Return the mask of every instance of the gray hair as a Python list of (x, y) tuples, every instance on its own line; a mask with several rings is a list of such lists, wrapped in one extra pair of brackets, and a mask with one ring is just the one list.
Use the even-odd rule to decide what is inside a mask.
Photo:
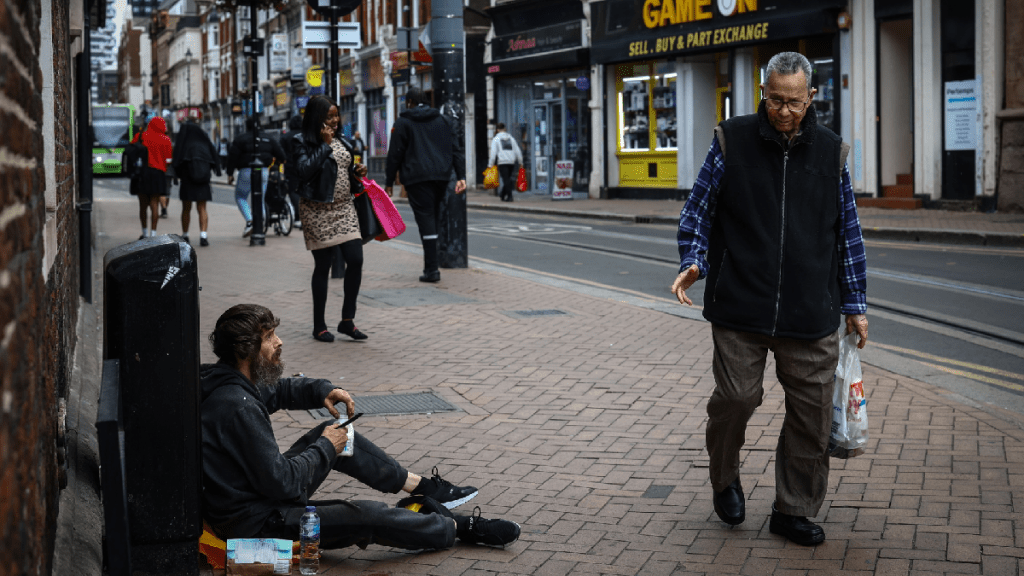
[(773, 72), (783, 75), (790, 75), (802, 70), (805, 75), (808, 93), (812, 87), (812, 73), (811, 64), (805, 56), (796, 52), (782, 52), (773, 56), (769, 61), (767, 65), (766, 76), (766, 83), (769, 81)]

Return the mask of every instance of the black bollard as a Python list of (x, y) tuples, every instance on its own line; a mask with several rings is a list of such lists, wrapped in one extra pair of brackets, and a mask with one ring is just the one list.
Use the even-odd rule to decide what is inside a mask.
[[(134, 575), (167, 574), (198, 575), (198, 537), (203, 533), (200, 512), (202, 487), (199, 366), (200, 356), (198, 278), (194, 248), (178, 236), (162, 235), (123, 245), (106, 253), (104, 265), (104, 360), (118, 359), (124, 446), (124, 476), (127, 495), (127, 522), (130, 527), (131, 565)], [(115, 482), (116, 473), (108, 476)]]

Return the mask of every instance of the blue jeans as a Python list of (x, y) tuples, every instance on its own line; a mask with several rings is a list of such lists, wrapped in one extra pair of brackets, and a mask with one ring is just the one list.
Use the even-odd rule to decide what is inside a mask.
[[(251, 168), (240, 168), (238, 174), (235, 185), (235, 195), (236, 203), (247, 223), (252, 222), (252, 215), (249, 202), (249, 198), (251, 191)], [(261, 176), (261, 186), (263, 194), (263, 207), (264, 223), (266, 223), (266, 196), (269, 180), (269, 170), (263, 169)]]

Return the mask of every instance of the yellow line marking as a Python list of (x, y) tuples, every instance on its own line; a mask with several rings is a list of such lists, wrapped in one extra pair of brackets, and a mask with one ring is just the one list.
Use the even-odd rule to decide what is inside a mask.
[(884, 247), (903, 250), (914, 250), (938, 252), (971, 253), (994, 255), (1024, 257), (1024, 252), (1017, 248), (1010, 247), (1004, 248), (979, 247), (926, 244), (914, 244), (910, 245), (889, 241), (864, 239), (863, 243), (867, 246), (876, 247)]
[(1024, 375), (975, 364), (967, 362), (959, 361), (914, 350), (873, 342), (869, 345), (876, 347), (892, 351), (899, 352), (931, 360), (992, 374), (999, 376), (1020, 380), (1024, 380)]
[(1020, 392), (1024, 392), (1024, 386), (1013, 383), (978, 375), (973, 373), (946, 367), (940, 365), (924, 362), (919, 363), (942, 371), (950, 374), (967, 378)]

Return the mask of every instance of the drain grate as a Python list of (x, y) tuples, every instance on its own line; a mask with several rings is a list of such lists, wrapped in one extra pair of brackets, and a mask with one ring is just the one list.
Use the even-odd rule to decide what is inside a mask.
[(568, 315), (568, 313), (557, 309), (546, 309), (542, 310), (525, 310), (509, 311), (510, 314), (527, 317), (539, 316), (562, 315)]
[[(439, 412), (450, 412), (459, 411), (458, 407), (431, 392), (401, 394), (370, 396), (358, 396), (354, 399), (356, 413), (362, 412), (366, 415), (391, 415), (424, 414)], [(308, 411), (314, 418), (333, 418), (325, 407)]]
[(674, 488), (673, 486), (665, 485), (651, 485), (644, 493), (641, 497), (648, 498), (664, 499), (668, 497), (672, 492)]

